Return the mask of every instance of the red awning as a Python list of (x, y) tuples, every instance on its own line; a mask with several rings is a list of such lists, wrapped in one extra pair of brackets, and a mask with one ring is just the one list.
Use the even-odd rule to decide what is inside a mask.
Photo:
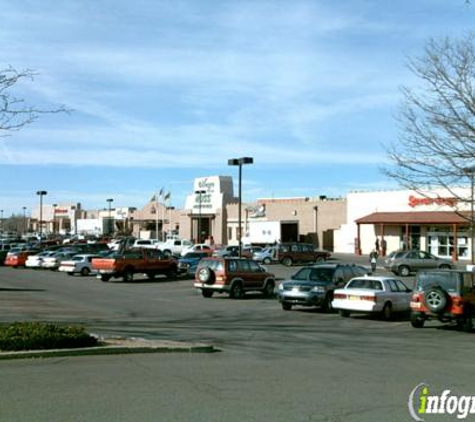
[[(469, 218), (468, 213), (442, 212), (435, 211), (437, 212), (376, 212), (355, 220), (356, 224), (391, 224), (395, 225), (406, 224), (415, 224), (419, 225), (428, 224), (440, 225), (445, 224), (450, 224), (469, 225)], [(465, 219), (461, 214), (466, 215)]]

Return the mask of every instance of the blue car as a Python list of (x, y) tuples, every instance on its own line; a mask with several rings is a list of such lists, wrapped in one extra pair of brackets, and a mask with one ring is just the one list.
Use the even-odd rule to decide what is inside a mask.
[(185, 274), (191, 278), (194, 278), (197, 267), (202, 258), (209, 257), (209, 254), (206, 252), (189, 252), (182, 258), (178, 260), (178, 270), (179, 274), (183, 275)]

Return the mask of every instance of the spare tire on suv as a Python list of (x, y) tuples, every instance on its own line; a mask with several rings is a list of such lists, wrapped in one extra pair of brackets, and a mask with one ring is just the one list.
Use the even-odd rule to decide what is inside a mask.
[(424, 290), (424, 300), (425, 304), (429, 310), (437, 314), (443, 312), (446, 308), (449, 303), (450, 297), (445, 290), (440, 287), (432, 287)]
[(212, 284), (214, 283), (216, 278), (214, 272), (211, 268), (207, 267), (203, 267), (199, 269), (198, 274), (198, 279), (203, 283), (208, 284)]

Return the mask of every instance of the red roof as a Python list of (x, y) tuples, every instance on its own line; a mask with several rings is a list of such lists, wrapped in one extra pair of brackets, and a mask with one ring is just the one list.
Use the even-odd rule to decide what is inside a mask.
[(460, 224), (466, 225), (470, 223), (468, 219), (467, 213), (463, 213), (467, 217), (465, 218), (461, 215), (462, 213), (449, 212), (441, 212), (437, 211), (435, 212), (376, 212), (355, 220), (356, 224), (392, 224), (396, 225), (403, 224)]

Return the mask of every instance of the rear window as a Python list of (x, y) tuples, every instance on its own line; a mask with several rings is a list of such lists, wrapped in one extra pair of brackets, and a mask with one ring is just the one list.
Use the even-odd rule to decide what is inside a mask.
[(213, 270), (214, 271), (223, 271), (224, 267), (223, 266), (223, 261), (219, 260), (201, 260), (199, 264), (200, 269), (201, 268), (204, 267), (207, 267)]
[(367, 279), (352, 279), (345, 288), (352, 289), (364, 289), (379, 290), (383, 290), (383, 287), (381, 282), (377, 280)]
[(447, 271), (441, 271), (439, 272), (418, 272), (416, 279), (416, 284), (415, 289), (418, 291), (422, 291), (429, 287), (434, 287), (438, 286), (443, 288), (446, 292), (457, 292), (457, 286), (459, 278), (459, 273)]

